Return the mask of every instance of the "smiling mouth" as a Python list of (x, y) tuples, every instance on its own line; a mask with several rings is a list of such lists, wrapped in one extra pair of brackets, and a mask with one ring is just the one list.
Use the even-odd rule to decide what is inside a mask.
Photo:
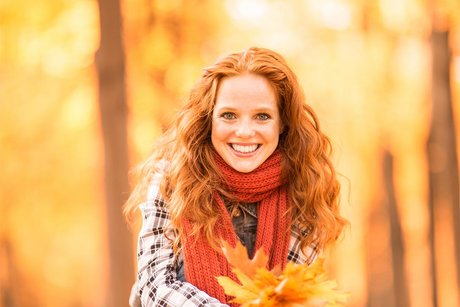
[(231, 144), (232, 149), (240, 153), (250, 153), (254, 152), (258, 149), (260, 145), (256, 144), (252, 145), (247, 145)]

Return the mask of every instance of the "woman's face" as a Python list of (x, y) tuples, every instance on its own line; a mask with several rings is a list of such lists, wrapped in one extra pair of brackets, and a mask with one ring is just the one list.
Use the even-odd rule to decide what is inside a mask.
[(267, 79), (259, 75), (248, 73), (242, 75), (227, 77), (221, 80), (217, 93), (215, 106), (212, 118), (212, 130), (211, 137), (213, 146), (226, 163), (239, 172), (246, 173), (253, 171), (259, 166), (274, 152), (277, 147), (282, 126), (275, 92)]

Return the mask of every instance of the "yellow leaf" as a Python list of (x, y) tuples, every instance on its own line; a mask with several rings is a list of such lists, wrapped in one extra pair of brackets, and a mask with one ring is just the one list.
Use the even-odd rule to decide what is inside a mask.
[(254, 256), (252, 260), (248, 257), (246, 248), (238, 241), (235, 247), (236, 248), (232, 248), (228, 242), (222, 240), (222, 250), (230, 265), (237, 268), (245, 275), (251, 278), (255, 275), (257, 268), (266, 268), (268, 261), (268, 256), (262, 251), (257, 251)]
[(235, 297), (232, 302), (241, 304), (241, 307), (254, 307), (258, 306), (271, 307), (302, 307), (300, 306), (317, 307), (322, 306), (335, 307), (344, 306), (348, 294), (338, 289), (335, 281), (327, 280), (323, 265), (324, 259), (319, 259), (311, 266), (289, 263), (282, 272), (279, 268), (269, 271), (266, 267), (269, 258), (262, 251), (258, 251), (252, 260), (249, 259), (245, 248), (239, 242), (233, 249), (228, 243), (223, 242), (223, 251), (229, 262), (233, 266), (232, 270), (236, 275), (240, 284), (227, 277), (219, 277), (218, 280), (227, 295)]
[(257, 293), (252, 292), (241, 287), (242, 286), (231, 279), (232, 278), (226, 277), (217, 277), (218, 283), (225, 289), (225, 293), (230, 296), (234, 296), (236, 298), (235, 299), (231, 301), (237, 303), (241, 304), (245, 302), (257, 299), (258, 296)]

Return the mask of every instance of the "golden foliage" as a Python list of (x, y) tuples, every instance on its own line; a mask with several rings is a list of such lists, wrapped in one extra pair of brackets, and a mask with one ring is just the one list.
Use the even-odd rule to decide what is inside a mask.
[[(321, 120), (323, 130), (333, 139), (335, 160), (343, 185), (343, 214), (351, 220), (354, 236), (347, 236), (330, 261), (337, 269), (337, 274), (354, 294), (348, 304), (358, 307), (366, 306), (367, 297), (391, 300), (394, 290), (385, 281), (391, 279), (391, 253), (386, 215), (380, 199), (383, 195), (380, 178), (380, 147), (389, 148), (395, 156), (395, 181), (404, 237), (410, 300), (413, 306), (430, 306), (432, 295), (427, 235), (429, 218), (426, 208), (427, 196), (426, 141), (430, 111), (428, 102), (431, 83), (431, 47), (429, 37), (433, 14), (446, 19), (441, 24), (452, 23), (449, 34), (452, 54), (452, 92), (456, 111), (460, 108), (460, 1), (441, 0), (428, 7), (426, 1), (307, 1), (299, 0), (245, 1), (178, 0), (166, 1), (134, 1), (124, 1), (123, 9), (130, 119), (130, 155), (134, 166), (150, 154), (152, 143), (174, 116), (176, 108), (204, 67), (220, 55), (254, 45), (272, 48), (285, 55), (297, 74), (311, 104)], [(3, 161), (0, 182), (0, 303), (8, 300), (15, 306), (104, 306), (105, 280), (107, 276), (106, 232), (101, 177), (103, 173), (102, 152), (97, 104), (97, 88), (93, 59), (99, 43), (97, 2), (85, 0), (5, 0), (0, 2), (0, 152)], [(458, 306), (458, 297), (453, 260), (452, 244), (445, 244), (439, 252), (439, 306)], [(438, 235), (453, 242), (451, 226), (444, 224)], [(372, 223), (367, 218), (377, 213), (378, 224)], [(278, 281), (265, 271), (266, 281)], [(455, 122), (460, 122), (460, 112), (456, 112)], [(368, 251), (385, 251), (376, 256)]]
[(311, 307), (316, 306), (344, 306), (348, 294), (338, 289), (335, 281), (327, 280), (323, 265), (324, 259), (319, 259), (311, 266), (296, 264), (290, 262), (282, 272), (278, 267), (270, 271), (266, 269), (268, 261), (268, 257), (262, 250), (258, 250), (255, 254), (252, 260), (248, 258), (246, 249), (239, 241), (233, 249), (227, 242), (223, 242), (222, 250), (225, 256), (233, 268), (232, 270), (236, 275), (240, 283), (234, 281), (228, 277), (218, 277), (219, 284), (223, 287), (226, 294), (235, 297), (231, 302), (241, 304), (242, 307), (263, 306), (277, 306), (294, 307), (307, 306)]

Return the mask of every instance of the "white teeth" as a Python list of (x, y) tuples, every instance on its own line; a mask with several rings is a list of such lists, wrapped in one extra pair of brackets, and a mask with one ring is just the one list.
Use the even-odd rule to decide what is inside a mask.
[(258, 145), (250, 145), (246, 146), (235, 144), (233, 144), (231, 145), (234, 150), (243, 153), (247, 153), (254, 152), (258, 147)]

